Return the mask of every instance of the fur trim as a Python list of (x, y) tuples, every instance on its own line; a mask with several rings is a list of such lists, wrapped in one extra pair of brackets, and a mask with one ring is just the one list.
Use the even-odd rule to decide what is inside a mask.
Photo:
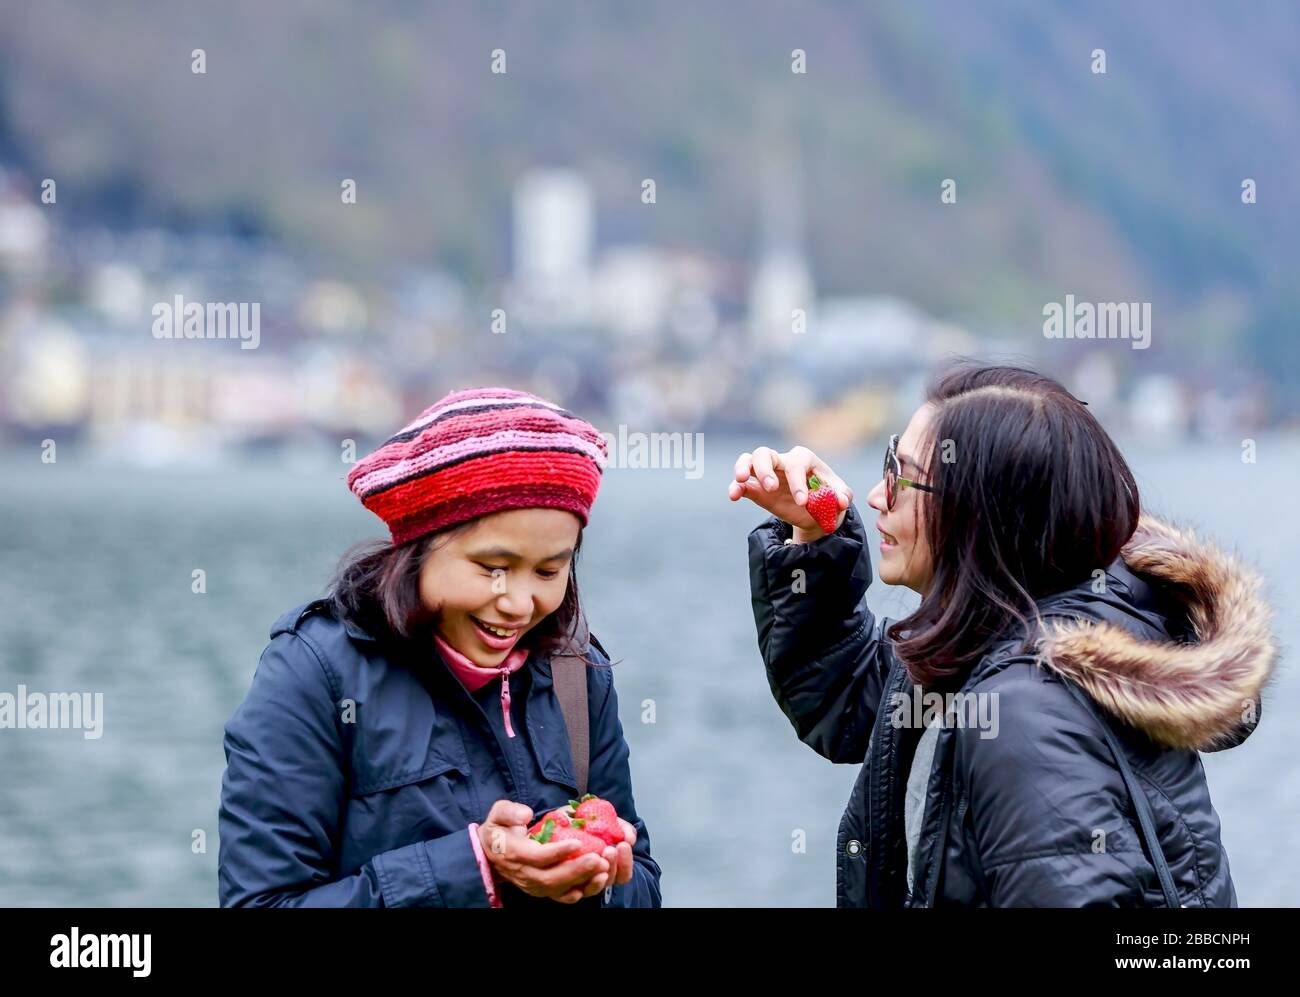
[(1159, 642), (1140, 639), (1118, 625), (1089, 621), (1049, 621), (1041, 650), (1044, 665), (1078, 684), (1103, 709), (1158, 742), (1175, 748), (1214, 751), (1240, 742), (1258, 720), (1260, 692), (1272, 675), (1277, 649), (1259, 575), (1236, 558), (1184, 530), (1145, 514), (1121, 555), (1131, 570), (1167, 582), (1186, 605), (1195, 643)]

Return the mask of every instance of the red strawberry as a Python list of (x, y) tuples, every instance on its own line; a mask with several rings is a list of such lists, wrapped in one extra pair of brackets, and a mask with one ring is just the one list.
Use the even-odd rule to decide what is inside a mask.
[(617, 820), (617, 813), (612, 803), (593, 794), (588, 793), (579, 800), (570, 800), (569, 804), (574, 816), (585, 820), (603, 816), (613, 820)]
[(571, 853), (569, 860), (588, 853), (601, 855), (607, 846), (602, 839), (581, 829), (576, 822), (570, 825), (556, 828), (550, 839), (551, 843), (569, 840), (576, 840), (583, 846), (578, 850)]
[(574, 809), (574, 826), (580, 827), (584, 831), (602, 839), (608, 845), (616, 845), (624, 840), (625, 836), (615, 808), (610, 802), (589, 794), (580, 801), (570, 801)]
[(811, 490), (807, 498), (806, 506), (807, 510), (825, 534), (835, 533), (841, 511), (835, 491), (814, 473), (808, 478), (808, 485)]
[(529, 836), (544, 843), (552, 839), (548, 836), (545, 841), (541, 841), (541, 836), (545, 831), (545, 826), (548, 821), (552, 824), (552, 829), (570, 826), (569, 808), (565, 807), (547, 813), (528, 829)]
[(599, 838), (608, 846), (615, 846), (625, 840), (623, 829), (617, 818), (611, 819), (600, 817), (584, 820), (573, 821), (573, 826)]

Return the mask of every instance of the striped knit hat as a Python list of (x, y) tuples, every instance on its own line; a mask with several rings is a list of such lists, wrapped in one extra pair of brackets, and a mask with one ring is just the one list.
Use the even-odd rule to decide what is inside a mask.
[(571, 510), (586, 524), (607, 460), (607, 442), (593, 426), (551, 402), (524, 392), (502, 388), (477, 388), (449, 393), (352, 468), (347, 478), (350, 490), (389, 527), (394, 546), (447, 527), (502, 510), (537, 507)]

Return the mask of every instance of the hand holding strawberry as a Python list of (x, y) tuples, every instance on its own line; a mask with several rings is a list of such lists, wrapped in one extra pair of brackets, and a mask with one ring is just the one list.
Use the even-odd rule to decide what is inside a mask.
[(566, 903), (573, 903), (602, 889), (616, 867), (609, 853), (584, 853), (579, 842), (569, 839), (541, 843), (529, 836), (527, 823), (535, 816), (529, 807), (506, 800), (498, 800), (477, 830), (484, 856), (491, 865), (494, 878), (511, 883), (529, 895), (547, 897)]
[(797, 542), (808, 542), (835, 531), (852, 501), (852, 491), (824, 461), (806, 447), (797, 446), (781, 454), (767, 447), (758, 447), (741, 455), (735, 464), (735, 480), (729, 484), (728, 495), (733, 502), (745, 497), (791, 525)]
[(568, 806), (550, 811), (529, 828), (529, 837), (540, 844), (575, 840), (579, 845), (571, 857), (589, 854), (602, 855), (610, 864), (610, 874), (593, 877), (593, 883), (601, 879), (599, 886), (627, 883), (632, 878), (633, 866), (632, 848), (636, 840), (636, 828), (618, 816), (612, 803), (588, 793), (579, 800), (571, 800)]

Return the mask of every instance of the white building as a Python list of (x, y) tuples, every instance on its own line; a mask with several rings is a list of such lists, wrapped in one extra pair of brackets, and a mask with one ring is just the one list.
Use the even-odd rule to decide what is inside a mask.
[(41, 207), (22, 198), (5, 192), (2, 176), (0, 179), (0, 269), (22, 274), (39, 271), (45, 262), (50, 234), (50, 225)]
[(510, 289), (508, 310), (514, 309), (524, 321), (547, 325), (586, 322), (590, 316), (592, 251), (594, 236), (594, 200), (590, 185), (580, 173), (565, 169), (534, 170), (522, 176), (515, 187), (513, 213), (513, 281)]
[(793, 353), (809, 340), (803, 338), (812, 328), (815, 316), (815, 291), (810, 268), (803, 254), (791, 249), (776, 249), (763, 254), (751, 284), (748, 302), (749, 325), (753, 343), (763, 351), (781, 354)]

